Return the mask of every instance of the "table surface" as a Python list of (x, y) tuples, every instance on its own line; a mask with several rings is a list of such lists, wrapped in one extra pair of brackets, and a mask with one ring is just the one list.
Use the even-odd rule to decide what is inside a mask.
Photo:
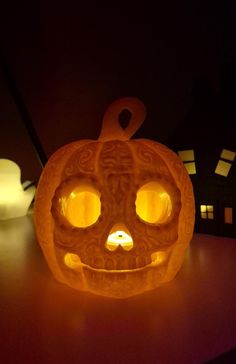
[(154, 290), (128, 299), (118, 300), (97, 296), (89, 293), (76, 291), (56, 281), (48, 268), (35, 238), (31, 215), (21, 218), (0, 222), (0, 288), (1, 292), (0, 307), (0, 362), (5, 363), (35, 364), (54, 363), (60, 364), (107, 363), (117, 364), (136, 363), (178, 363), (185, 364), (203, 363), (236, 346), (236, 240), (232, 239), (200, 234), (195, 234), (186, 255), (184, 264), (174, 280)]

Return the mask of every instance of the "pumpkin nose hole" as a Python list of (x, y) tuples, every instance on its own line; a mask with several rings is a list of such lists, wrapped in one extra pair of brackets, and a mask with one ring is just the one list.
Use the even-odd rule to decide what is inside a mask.
[(131, 236), (131, 235), (127, 229), (121, 229), (120, 226), (115, 226), (111, 231), (109, 234), (105, 245), (108, 250), (113, 251), (117, 249), (120, 245), (124, 250), (128, 251), (132, 249), (134, 244), (133, 245), (133, 240)]

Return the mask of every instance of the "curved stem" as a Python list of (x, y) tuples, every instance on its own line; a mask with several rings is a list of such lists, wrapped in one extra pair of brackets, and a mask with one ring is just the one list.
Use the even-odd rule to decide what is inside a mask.
[[(114, 140), (129, 140), (132, 136), (139, 128), (145, 119), (146, 115), (146, 110), (145, 106), (142, 101), (136, 98), (127, 97), (127, 98), (118, 99), (109, 106), (104, 115), (103, 120), (101, 132), (98, 141)], [(126, 109), (131, 113), (131, 117), (128, 125), (124, 130), (119, 122), (119, 116), (121, 112)]]

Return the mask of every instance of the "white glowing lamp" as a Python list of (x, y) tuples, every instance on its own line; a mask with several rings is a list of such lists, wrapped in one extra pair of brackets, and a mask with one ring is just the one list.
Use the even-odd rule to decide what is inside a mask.
[(0, 159), (0, 220), (5, 220), (18, 217), (25, 216), (32, 201), (34, 197), (35, 191), (35, 187), (31, 186), (26, 190), (23, 189), (30, 183), (27, 181), (21, 184), (21, 171), (18, 165), (14, 162), (10, 160), (6, 159)]

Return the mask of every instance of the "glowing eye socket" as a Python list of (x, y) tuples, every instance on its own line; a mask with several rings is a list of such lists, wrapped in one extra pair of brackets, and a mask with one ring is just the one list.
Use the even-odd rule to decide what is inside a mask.
[(135, 205), (136, 203), (136, 212), (139, 217), (146, 222), (155, 224), (159, 224), (163, 223), (167, 220), (171, 213), (172, 209), (172, 205), (171, 200), (169, 195), (163, 187), (157, 182), (149, 182), (144, 185), (138, 190)]
[(90, 186), (86, 185), (81, 185), (73, 190), (68, 197), (60, 197), (61, 212), (66, 218), (73, 226), (82, 228), (87, 227), (95, 223), (98, 219), (101, 213), (101, 207), (100, 194), (97, 190)]

